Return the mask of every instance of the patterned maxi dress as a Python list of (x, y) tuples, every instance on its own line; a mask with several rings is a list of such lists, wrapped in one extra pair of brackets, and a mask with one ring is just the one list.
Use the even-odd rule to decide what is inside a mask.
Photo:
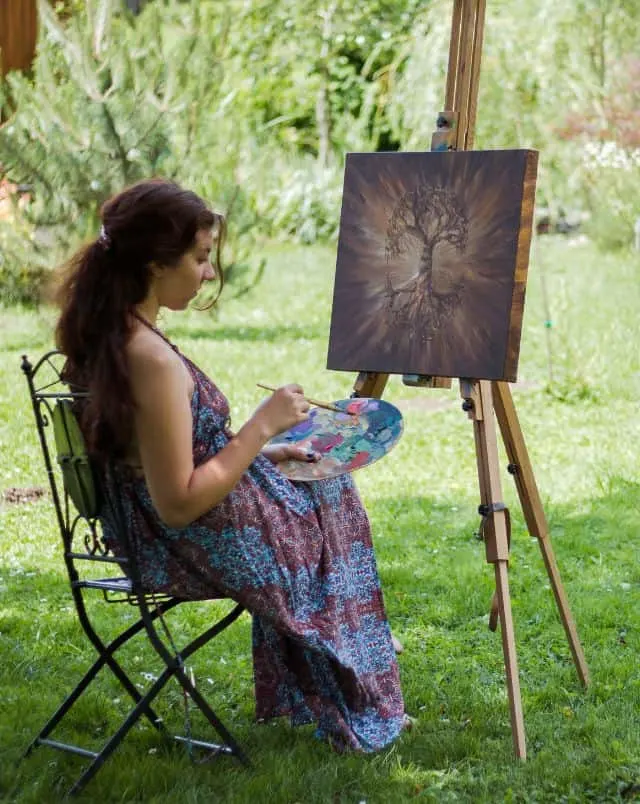
[[(395, 655), (386, 618), (367, 517), (349, 474), (325, 481), (291, 482), (265, 456), (258, 456), (226, 498), (185, 528), (169, 528), (161, 521), (153, 506), (145, 481), (126, 466), (118, 466), (107, 495), (118, 495), (136, 543), (144, 587), (189, 599), (207, 599), (217, 590), (242, 603), (253, 615), (252, 638), (257, 719), (262, 720), (288, 715), (293, 725), (317, 723), (316, 736), (330, 740), (337, 749), (379, 750), (394, 740), (402, 729), (404, 710)], [(188, 359), (180, 355), (194, 378), (195, 388), (192, 398), (194, 463), (198, 466), (223, 448), (231, 438), (228, 401), (213, 383)], [(103, 522), (106, 541), (118, 552), (117, 540), (106, 515)]]

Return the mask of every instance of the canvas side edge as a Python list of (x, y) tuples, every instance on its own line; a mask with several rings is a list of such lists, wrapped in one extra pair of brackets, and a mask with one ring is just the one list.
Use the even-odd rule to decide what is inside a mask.
[(526, 152), (523, 177), (523, 189), (520, 213), (520, 223), (516, 247), (516, 261), (508, 333), (507, 347), (503, 373), (506, 381), (514, 383), (517, 379), (517, 369), (524, 310), (524, 305), (532, 236), (536, 187), (537, 183), (538, 151), (530, 150)]
[(354, 152), (346, 152), (343, 172), (343, 183), (340, 204), (340, 211), (338, 219), (339, 224), (335, 255), (331, 308), (330, 313), (325, 366), (326, 370), (335, 371), (353, 371), (350, 369), (336, 368), (333, 364), (335, 357), (333, 353), (335, 349), (335, 338), (332, 336), (334, 327), (336, 323), (334, 319), (334, 311), (336, 307), (336, 298), (338, 273), (337, 272), (338, 262), (341, 246), (341, 242), (344, 236), (343, 231), (343, 220), (345, 200), (345, 189), (348, 165), (353, 161)]

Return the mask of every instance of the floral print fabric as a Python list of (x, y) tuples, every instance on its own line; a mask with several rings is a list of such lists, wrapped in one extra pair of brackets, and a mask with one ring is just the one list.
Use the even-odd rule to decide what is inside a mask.
[[(294, 725), (316, 722), (318, 736), (329, 740), (338, 749), (377, 751), (394, 740), (402, 729), (404, 709), (395, 654), (386, 617), (367, 517), (350, 475), (321, 481), (293, 483), (266, 458), (259, 455), (225, 499), (184, 529), (168, 528), (156, 513), (144, 481), (125, 466), (118, 466), (105, 491), (113, 504), (117, 495), (136, 546), (137, 558), (145, 588), (189, 599), (207, 599), (220, 592), (242, 603), (253, 615), (253, 654), (257, 719), (263, 720), (286, 715)], [(218, 388), (192, 363), (183, 357), (196, 382), (192, 400), (194, 461), (197, 466), (221, 450), (233, 435), (229, 429), (229, 404)], [(118, 541), (105, 507), (104, 537), (117, 554)]]

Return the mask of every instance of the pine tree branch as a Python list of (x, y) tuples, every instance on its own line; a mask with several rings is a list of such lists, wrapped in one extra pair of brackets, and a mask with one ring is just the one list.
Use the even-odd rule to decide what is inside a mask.
[(120, 162), (121, 171), (125, 184), (128, 180), (129, 174), (129, 164), (126, 151), (119, 135), (111, 112), (105, 99), (101, 104), (101, 111), (105, 124), (107, 133), (115, 147), (117, 156)]

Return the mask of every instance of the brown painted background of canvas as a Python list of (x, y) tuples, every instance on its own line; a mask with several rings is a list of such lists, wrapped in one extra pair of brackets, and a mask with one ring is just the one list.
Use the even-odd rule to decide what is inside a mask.
[[(530, 242), (538, 153), (526, 150), (498, 150), (494, 151), (347, 154), (327, 365), (329, 369), (485, 379), (516, 380)], [(435, 331), (417, 320), (412, 327), (394, 325), (384, 296), (388, 276), (394, 288), (410, 281), (419, 264), (420, 242), (409, 237), (403, 254), (389, 257), (387, 231), (402, 198), (442, 187), (454, 195), (467, 220), (465, 245), (461, 251), (449, 243), (439, 243), (434, 253), (434, 289), (445, 299), (451, 288), (456, 289), (456, 304)]]

